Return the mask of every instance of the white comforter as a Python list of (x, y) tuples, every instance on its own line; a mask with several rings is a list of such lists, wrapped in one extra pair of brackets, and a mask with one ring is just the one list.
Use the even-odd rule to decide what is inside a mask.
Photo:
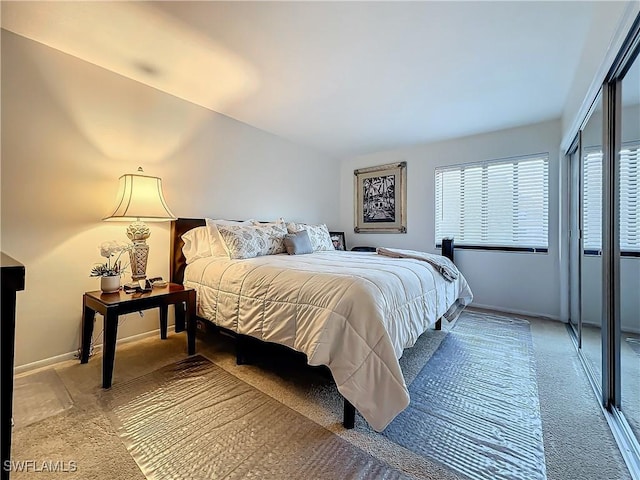
[(391, 258), (374, 253), (334, 251), (292, 256), (284, 254), (237, 260), (210, 257), (196, 261), (187, 266), (184, 284), (197, 290), (198, 315), (232, 331), (288, 346), (307, 355), (309, 365), (327, 365), (331, 371), (340, 393), (351, 402), (375, 430), (382, 431), (409, 403), (409, 395), (398, 361), (404, 349), (413, 345), (419, 336), (456, 304), (464, 306), (471, 302), (472, 294), (462, 274), (454, 282), (447, 282), (429, 263), (415, 259)]

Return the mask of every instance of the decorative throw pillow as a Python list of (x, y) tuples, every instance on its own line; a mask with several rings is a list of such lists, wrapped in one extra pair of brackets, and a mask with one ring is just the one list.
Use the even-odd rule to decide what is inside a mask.
[(211, 255), (217, 257), (219, 256), (228, 257), (227, 251), (225, 247), (224, 241), (221, 237), (217, 229), (217, 225), (252, 225), (253, 220), (238, 221), (215, 219), (205, 218), (206, 226), (209, 236)]
[(330, 251), (335, 250), (329, 234), (328, 227), (324, 224), (315, 225), (300, 223), (287, 223), (287, 229), (289, 233), (295, 233), (302, 230), (306, 230), (307, 231), (314, 251)]
[(298, 232), (290, 234), (285, 235), (284, 242), (286, 250), (289, 255), (297, 255), (313, 253), (313, 249), (307, 230), (303, 230)]
[(229, 225), (225, 226), (221, 225), (217, 225), (218, 231), (224, 242), (229, 258), (238, 259), (252, 258), (258, 256), (282, 253), (286, 251), (284, 244), (284, 238), (287, 233), (286, 227), (283, 225)]
[(207, 227), (201, 226), (190, 230), (182, 235), (181, 237), (184, 242), (182, 249), (187, 264), (188, 264), (198, 259), (212, 256), (209, 235)]

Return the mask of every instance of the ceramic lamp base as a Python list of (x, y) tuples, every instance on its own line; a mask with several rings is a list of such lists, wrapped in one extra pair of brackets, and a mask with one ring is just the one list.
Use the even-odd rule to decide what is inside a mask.
[(132, 280), (135, 282), (146, 278), (146, 271), (149, 248), (145, 240), (150, 236), (150, 229), (144, 222), (138, 221), (130, 224), (127, 230), (127, 235), (130, 240), (132, 240), (133, 246), (130, 252), (130, 264), (132, 272)]
[(141, 242), (133, 241), (133, 247), (130, 251), (130, 263), (132, 275), (132, 280), (135, 282), (146, 278), (146, 271), (149, 248), (145, 241)]

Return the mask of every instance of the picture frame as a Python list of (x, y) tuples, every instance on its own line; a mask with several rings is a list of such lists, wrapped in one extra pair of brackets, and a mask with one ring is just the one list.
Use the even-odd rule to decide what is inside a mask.
[(355, 220), (354, 233), (406, 233), (406, 161), (398, 163), (390, 164), (354, 170), (354, 188)]
[(333, 231), (335, 232), (328, 232), (330, 233), (330, 237), (336, 251), (337, 250), (341, 251), (345, 251), (348, 249), (346, 248), (345, 233), (343, 232), (339, 232)]

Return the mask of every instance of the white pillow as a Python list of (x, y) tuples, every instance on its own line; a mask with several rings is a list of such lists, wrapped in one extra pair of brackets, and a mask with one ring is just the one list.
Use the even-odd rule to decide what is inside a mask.
[(201, 258), (211, 257), (211, 251), (209, 235), (207, 227), (203, 226), (201, 227), (197, 227), (186, 232), (181, 237), (184, 242), (182, 249), (187, 264)]
[(331, 240), (328, 228), (325, 224), (314, 225), (301, 223), (288, 223), (287, 226), (288, 233), (292, 234), (305, 229), (307, 231), (314, 251), (331, 251), (335, 249)]
[(221, 237), (224, 241), (229, 258), (234, 259), (243, 259), (266, 255), (271, 255), (285, 252), (284, 238), (287, 233), (286, 225), (282, 224), (261, 225), (217, 225), (217, 229)]
[(206, 227), (208, 231), (210, 245), (211, 255), (215, 257), (223, 256), (224, 257), (228, 257), (228, 253), (225, 247), (224, 241), (218, 232), (217, 225), (251, 225), (254, 220), (238, 221), (206, 218)]

